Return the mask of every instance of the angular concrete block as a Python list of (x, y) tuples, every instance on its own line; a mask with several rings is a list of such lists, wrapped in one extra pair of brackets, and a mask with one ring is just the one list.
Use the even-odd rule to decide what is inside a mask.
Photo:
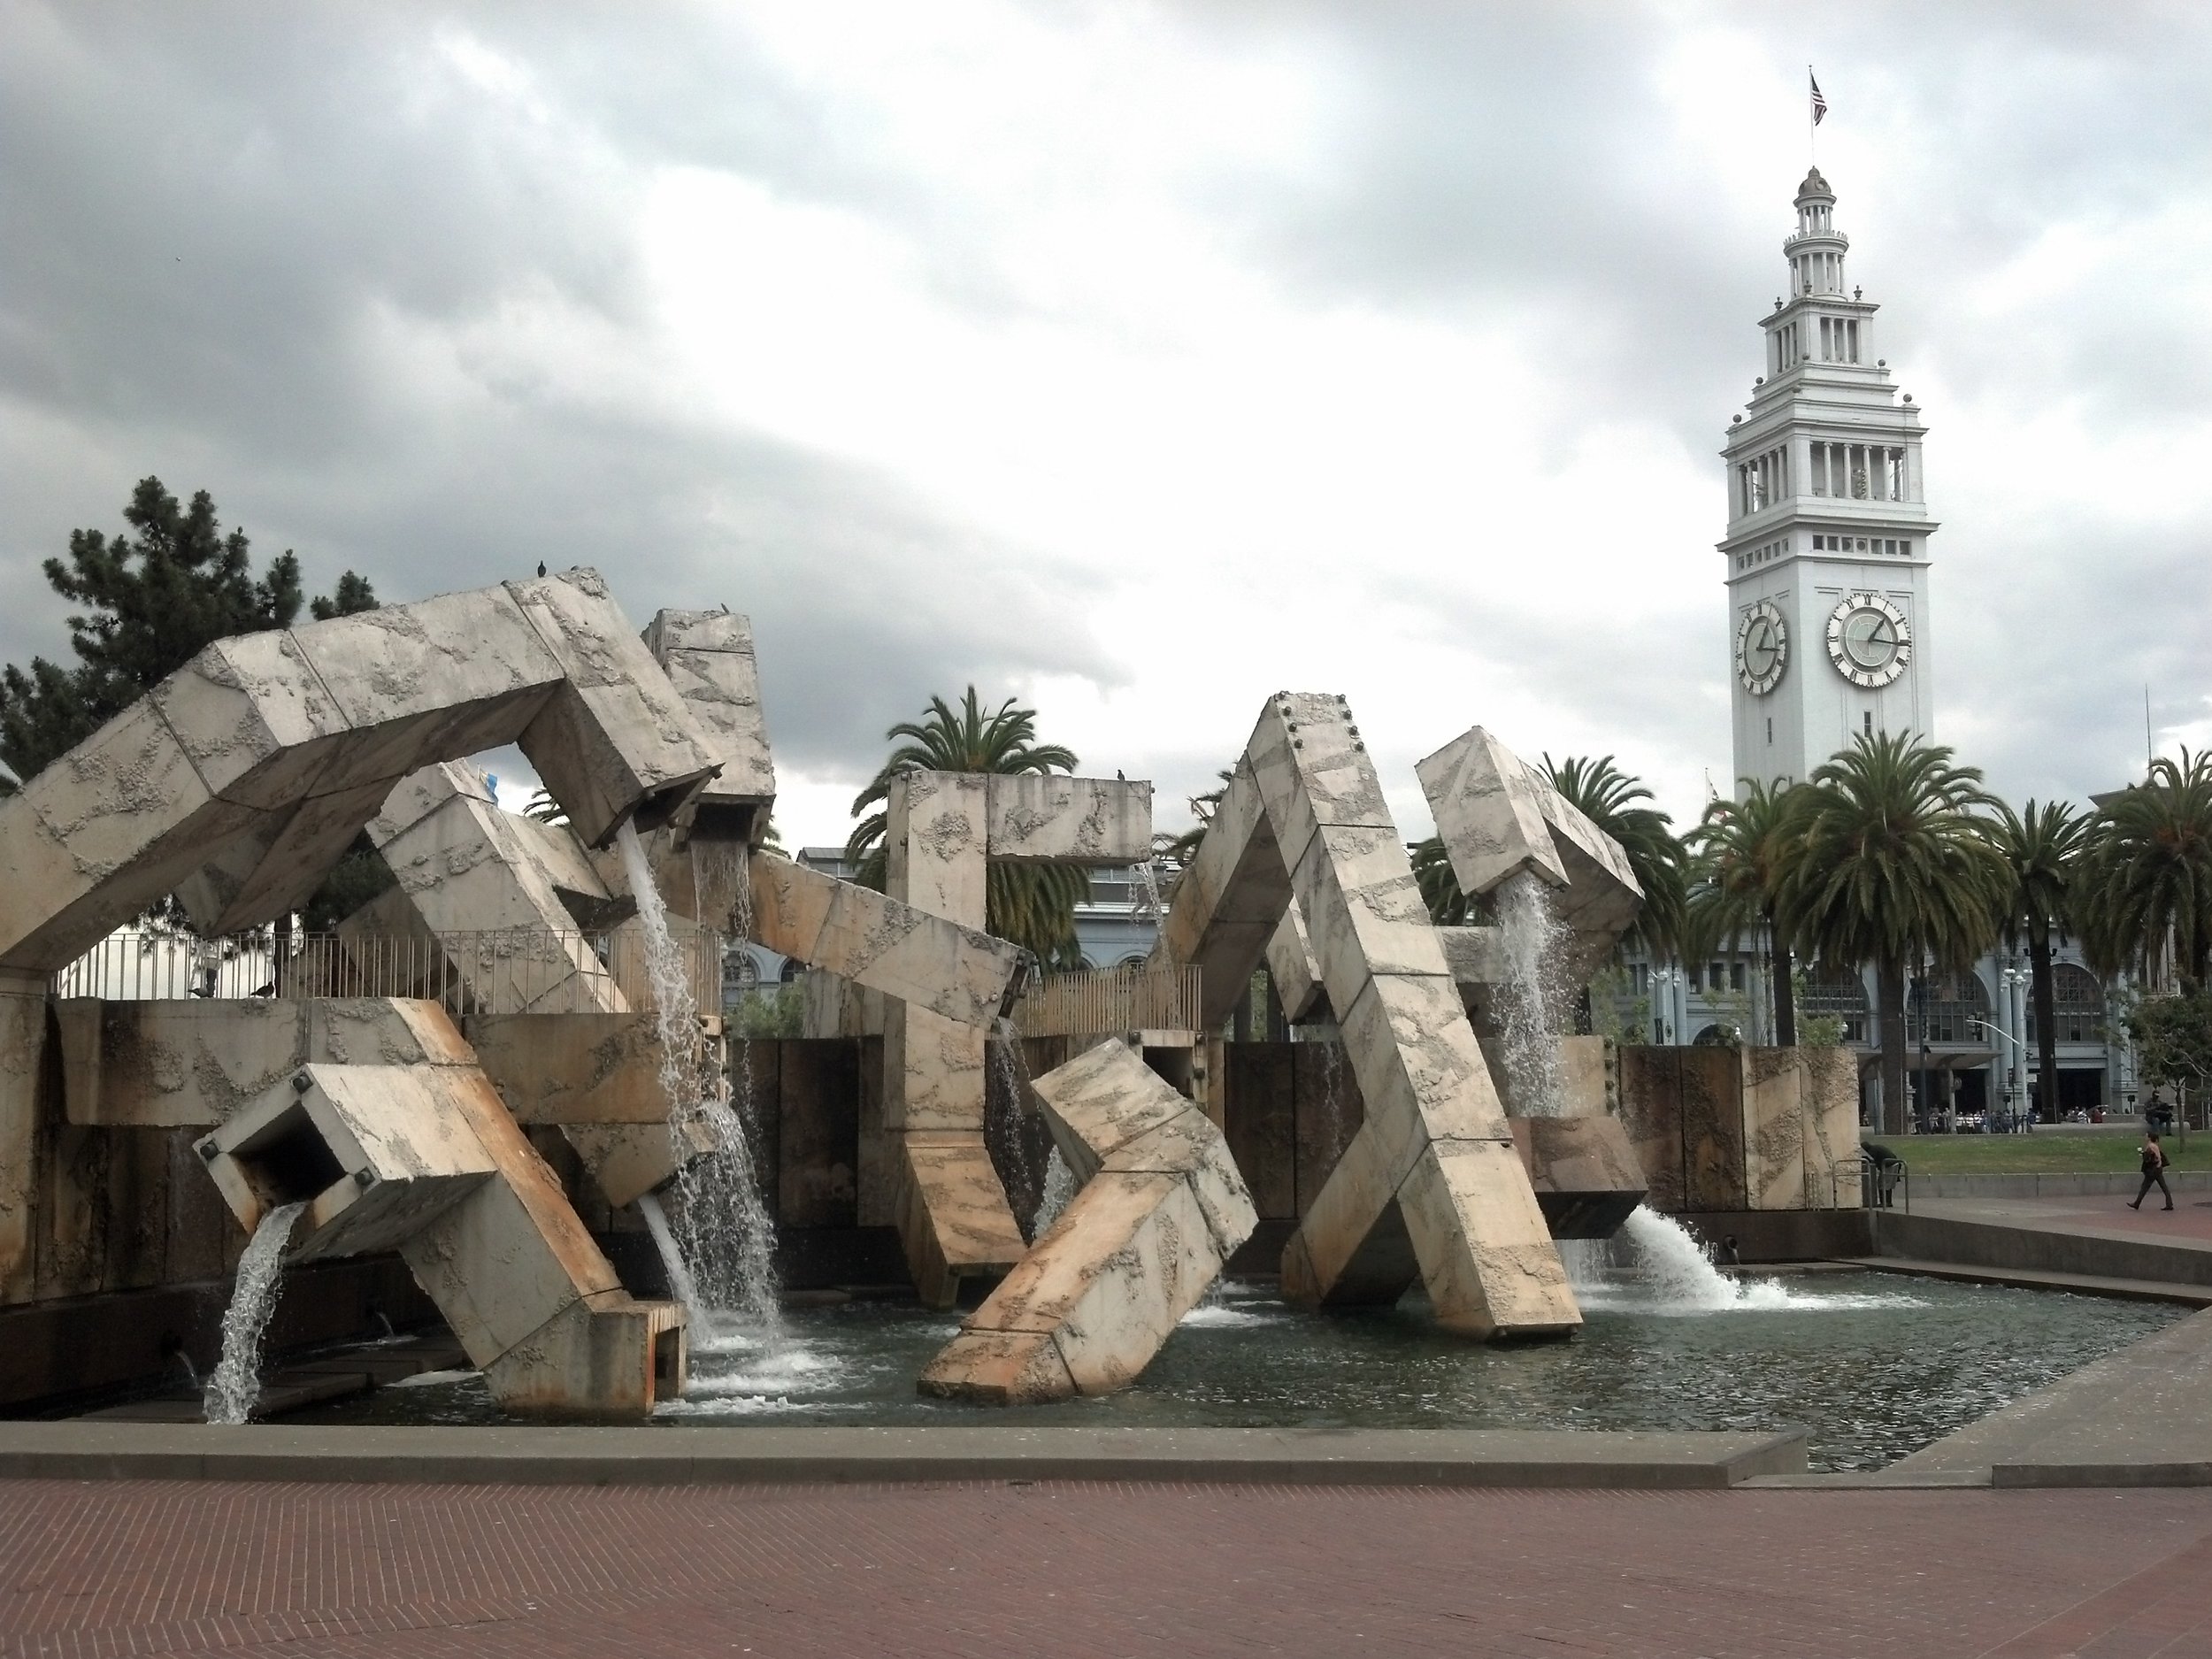
[(694, 1159), (713, 1149), (714, 1133), (706, 1124), (695, 1121), (685, 1125), (680, 1141), (665, 1123), (561, 1125), (561, 1133), (611, 1207), (620, 1209), (663, 1186)]
[(28, 972), (58, 970), (184, 881), (207, 857), (267, 825), (266, 813), (211, 795), (150, 702), (142, 699), (37, 774), (0, 806), (0, 967)]
[(1301, 908), (1293, 901), (1269, 941), (1264, 958), (1286, 1018), (1294, 1025), (1317, 1016), (1329, 1006)]
[(1514, 1141), (1551, 1236), (1555, 1239), (1602, 1239), (1611, 1237), (1646, 1195), (1647, 1186), (1624, 1126), (1617, 1119), (1602, 1116), (1511, 1118)]
[(987, 779), (982, 775), (914, 771), (894, 780), (887, 807), (887, 889), (890, 895), (926, 912), (979, 929), (987, 920)]
[(1417, 763), (1415, 769), (1437, 821), (1438, 830), (1463, 890), (1472, 895), (1489, 893), (1513, 874), (1532, 870), (1554, 887), (1565, 886), (1568, 876), (1553, 841), (1540, 791), (1524, 762), (1479, 726)]
[(1081, 1188), (1100, 1173), (1164, 1173), (1187, 1180), (1215, 1239), (1216, 1253), (1224, 1262), (1248, 1239), (1258, 1222), (1250, 1195), (1221, 1131), (1194, 1102), (1173, 1087), (1122, 1041), (1110, 1038), (1037, 1078), (1032, 1086), (1056, 1145)]
[(989, 776), (987, 784), (987, 840), (989, 857), (1006, 862), (1126, 866), (1151, 856), (1153, 786), (1148, 782), (1028, 773)]
[(1280, 1267), (1282, 1294), (1287, 1302), (1304, 1307), (1394, 1304), (1422, 1273), (1395, 1195), (1402, 1177), (1393, 1166), (1403, 1162), (1394, 1148), (1385, 1147), (1370, 1118), (1356, 1133), (1286, 1244)]
[(666, 1140), (667, 1101), (659, 1079), (660, 1053), (656, 1014), (641, 1012), (470, 1015), (463, 1018), (462, 1029), (511, 1114), (524, 1125), (650, 1125)]
[(884, 1040), (887, 1127), (901, 1132), (921, 1130), (981, 1133), (985, 1118), (984, 1094), (987, 1039), (985, 1032), (972, 1025), (947, 1019), (927, 1010), (894, 1002), (887, 1006)]
[(1479, 726), (1417, 765), (1455, 875), (1468, 894), (1487, 894), (1520, 870), (1533, 871), (1553, 891), (1553, 910), (1571, 935), (1565, 974), (1577, 981), (1595, 972), (1635, 918), (1643, 896), (1619, 845), (1556, 791), (1547, 780)]
[(1295, 869), (1316, 827), (1325, 826), (1395, 831), (1380, 783), (1345, 699), (1331, 694), (1278, 693), (1263, 713), (1246, 749), (1285, 864)]
[(671, 1302), (639, 1302), (622, 1291), (593, 1294), (570, 1302), (545, 1325), (503, 1351), (484, 1367), (485, 1382), (503, 1405), (511, 1410), (556, 1417), (647, 1416), (657, 1401), (680, 1395), (687, 1377), (687, 1334), (685, 1310)]
[(687, 706), (616, 605), (597, 572), (579, 568), (548, 578), (505, 584), (564, 672), (553, 695), (517, 740), (585, 843), (603, 846), (634, 811), (642, 828), (655, 827), (687, 805), (715, 772), (719, 761)]
[(953, 1306), (962, 1278), (1002, 1276), (1022, 1256), (1026, 1248), (991, 1160), (980, 1129), (972, 1132), (916, 1132), (897, 1136), (899, 1163), (894, 1203), (895, 1221), (909, 1266), (924, 1305), (940, 1308)]
[(290, 1258), (303, 1261), (396, 1249), (495, 1175), (499, 1166), (448, 1100), (453, 1087), (488, 1087), (465, 1068), (307, 1065), (200, 1140), (196, 1146), (232, 1211), (250, 1233), (268, 1210), (297, 1201), (309, 1206), (295, 1231)]
[(1128, 1144), (1194, 1111), (1194, 1103), (1159, 1079), (1118, 1039), (1096, 1043), (1031, 1081), (1056, 1146), (1079, 1187), (1098, 1172), (1108, 1159)]
[(1463, 1333), (1487, 1339), (1565, 1334), (1580, 1325), (1580, 1313), (1518, 1155), (1510, 1143), (1482, 1141), (1431, 1142), (1398, 1192), (1399, 1206), (1440, 1325)]
[(264, 809), (287, 808), (310, 794), (352, 725), (315, 672), (289, 630), (269, 631), (216, 641), (154, 690), (150, 698), (191, 760), (204, 784), (218, 795)]
[(1396, 829), (1324, 826), (1317, 828), (1293, 874), (1293, 887), (1331, 1003), (1340, 1010), (1351, 1009), (1371, 975), (1416, 975), (1446, 979), (1448, 968)]
[(1345, 1055), (1359, 1087), (1368, 1121), (1391, 1154), (1390, 1167), (1401, 1176), (1422, 1141), (1433, 1139), (1505, 1140), (1509, 1136), (1503, 1107), (1458, 1000), (1456, 988), (1446, 977), (1377, 976), (1340, 1018)]
[(1241, 996), (1291, 902), (1290, 870), (1283, 860), (1248, 761), (1240, 761), (1192, 861), (1179, 877), (1154, 956), (1171, 964), (1198, 966), (1202, 972), (1202, 1025), (1210, 1029), (1226, 1021)]
[(1037, 1404), (1068, 1398), (1078, 1391), (1052, 1333), (1048, 1331), (962, 1331), (926, 1366), (918, 1381), (918, 1391), (925, 1395), (993, 1405)]
[(754, 939), (781, 954), (962, 1024), (988, 1027), (1006, 1012), (1032, 966), (1026, 951), (1001, 940), (773, 855), (753, 855)]
[(647, 626), (642, 640), (694, 716), (721, 769), (699, 796), (703, 804), (749, 806), (772, 803), (775, 794), (774, 771), (762, 707), (755, 644), (749, 618), (725, 611), (708, 611), (662, 610)]

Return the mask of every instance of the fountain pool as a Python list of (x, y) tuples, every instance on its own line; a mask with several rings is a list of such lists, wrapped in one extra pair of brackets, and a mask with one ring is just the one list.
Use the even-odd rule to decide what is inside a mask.
[[(863, 1302), (790, 1311), (775, 1346), (725, 1342), (694, 1357), (691, 1392), (656, 1411), (656, 1424), (813, 1425), (978, 1424), (1010, 1427), (1039, 1425), (1759, 1430), (1808, 1425), (1813, 1469), (1878, 1468), (2172, 1321), (2179, 1309), (1856, 1271), (1789, 1275), (1734, 1308), (1690, 1311), (1658, 1302), (1636, 1281), (1599, 1282), (1579, 1291), (1588, 1324), (1571, 1342), (1488, 1347), (1439, 1333), (1416, 1292), (1394, 1309), (1314, 1317), (1287, 1309), (1267, 1286), (1233, 1282), (1217, 1301), (1193, 1310), (1135, 1386), (1122, 1394), (1007, 1411), (918, 1398), (913, 1378), (956, 1329), (957, 1316), (902, 1303)], [(474, 1374), (458, 1373), (288, 1418), (288, 1422), (495, 1424), (506, 1420)]]

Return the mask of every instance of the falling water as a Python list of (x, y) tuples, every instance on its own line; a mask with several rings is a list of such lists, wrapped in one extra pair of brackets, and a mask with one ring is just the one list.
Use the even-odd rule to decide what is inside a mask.
[(1613, 1241), (1569, 1240), (1560, 1242), (1561, 1256), (1578, 1298), (1585, 1302), (1664, 1315), (1818, 1306), (1833, 1301), (1793, 1293), (1776, 1279), (1740, 1279), (1718, 1271), (1704, 1246), (1676, 1220), (1639, 1204)]
[(1150, 918), (1157, 925), (1164, 920), (1164, 910), (1153, 863), (1148, 857), (1135, 866), (1143, 897), (1136, 907), (1138, 915)]
[(259, 1395), (258, 1362), (261, 1341), (279, 1294), (282, 1254), (293, 1225), (306, 1205), (299, 1201), (265, 1211), (238, 1264), (232, 1298), (223, 1318), (220, 1361), (209, 1381), (204, 1398), (206, 1422), (234, 1426), (245, 1424)]
[(687, 1308), (694, 1322), (703, 1332), (707, 1327), (707, 1311), (701, 1304), (698, 1293), (658, 1198), (649, 1193), (637, 1199), (638, 1205), (664, 1268), (671, 1296)]
[(1051, 1149), (1045, 1166), (1041, 1198), (1033, 1219), (1032, 1239), (1041, 1237), (1058, 1218), (1076, 1194), (1078, 1188), (1071, 1171), (1056, 1144)]
[(1509, 879), (1500, 889), (1497, 913), (1506, 973), (1496, 997), (1507, 1073), (1513, 1086), (1515, 1110), (1523, 1117), (1556, 1117), (1562, 1111), (1565, 1090), (1559, 1048), (1565, 999), (1562, 969), (1563, 949), (1569, 933), (1555, 916), (1548, 887), (1533, 872), (1524, 872)]
[[(669, 1129), (683, 1168), (668, 1187), (676, 1204), (673, 1233), (700, 1308), (740, 1315), (761, 1333), (772, 1334), (780, 1328), (772, 1256), (772, 1225), (757, 1189), (746, 1124), (697, 1067), (698, 1017), (685, 964), (669, 930), (667, 913), (634, 825), (625, 823), (617, 840), (645, 937), (647, 970), (652, 985), (661, 1056), (659, 1078), (669, 1108)], [(692, 1148), (703, 1140), (711, 1149), (693, 1157)]]
[[(987, 1046), (999, 1087), (995, 1094), (986, 1092), (991, 1112), (990, 1126), (1003, 1153), (1002, 1174), (1018, 1212), (1029, 1206), (1030, 1194), (1039, 1190), (1039, 1180), (1031, 1161), (1025, 1131), (1029, 1087), (1026, 1062), (1020, 1038), (1010, 1019), (1002, 1017)], [(1040, 1232), (1032, 1209), (1032, 1240)]]

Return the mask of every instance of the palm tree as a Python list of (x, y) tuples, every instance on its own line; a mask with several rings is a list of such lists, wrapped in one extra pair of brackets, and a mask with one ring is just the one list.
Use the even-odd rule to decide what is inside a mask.
[(1995, 937), (2010, 879), (1980, 813), (1994, 806), (1977, 769), (1955, 765), (1949, 748), (1927, 744), (1911, 734), (1868, 733), (1816, 771), (1777, 911), (1786, 937), (1825, 964), (1839, 966), (1874, 965), (1881, 1037), (1885, 1129), (1903, 1132), (1906, 1045), (1903, 1013), (1907, 976), (1924, 962), (1965, 971)]
[(1770, 786), (1744, 778), (1741, 801), (1713, 801), (1686, 839), (1697, 859), (1697, 880), (1688, 905), (1692, 930), (1700, 941), (1727, 941), (1732, 949), (1746, 935), (1763, 932), (1771, 947), (1770, 972), (1775, 1043), (1784, 1048), (1796, 1046), (1793, 952), (1778, 918), (1780, 898), (1809, 795), (1778, 779)]
[(2058, 1095), (2055, 1022), (2052, 983), (2052, 934), (2063, 932), (2069, 910), (2069, 887), (2085, 830), (2084, 819), (2068, 804), (2053, 801), (2039, 806), (2032, 798), (2019, 816), (2005, 806), (1993, 829), (1993, 841), (2009, 871), (2009, 886), (2001, 929), (2008, 945), (2024, 943), (2029, 955), (2037, 1037), (2039, 1089), (2045, 1116), (2055, 1114)]
[(1654, 800), (1653, 793), (1637, 777), (1620, 772), (1610, 755), (1594, 759), (1577, 757), (1555, 764), (1548, 752), (1543, 758), (1543, 772), (1557, 792), (1619, 843), (1645, 899), (1626, 940), (1639, 942), (1654, 956), (1678, 955), (1687, 937), (1688, 856), (1682, 841), (1673, 833), (1671, 816), (1654, 807), (1635, 804)]
[[(1034, 710), (1018, 707), (1010, 697), (992, 711), (985, 710), (972, 684), (957, 709), (934, 695), (920, 721), (899, 722), (886, 732), (887, 740), (900, 740), (868, 787), (856, 798), (850, 810), (859, 821), (847, 842), (846, 854), (859, 865), (856, 882), (881, 890), (886, 882), (887, 804), (892, 781), (902, 772), (918, 770), (1010, 774), (1074, 770), (1078, 757), (1063, 745), (1037, 743)], [(1081, 961), (1073, 925), (1073, 908), (1089, 894), (1088, 876), (1080, 868), (1054, 864), (994, 864), (987, 877), (987, 930), (1030, 949), (1041, 960), (1072, 966)]]
[(1441, 838), (1433, 836), (1408, 845), (1407, 850), (1417, 887), (1433, 924), (1440, 926), (1456, 926), (1473, 921), (1478, 907), (1462, 890)]
[(2086, 830), (2076, 879), (2077, 914), (2085, 954), (2101, 971), (2137, 969), (2150, 984), (2165, 985), (2178, 978), (2185, 989), (2204, 985), (2212, 959), (2212, 751), (2193, 755), (2185, 747), (2179, 763), (2162, 756), (2151, 762), (2146, 781), (2104, 798)]

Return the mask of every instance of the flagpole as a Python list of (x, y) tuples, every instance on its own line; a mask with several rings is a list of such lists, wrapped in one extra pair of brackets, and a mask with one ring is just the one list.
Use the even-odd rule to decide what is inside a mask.
[[(1809, 159), (1811, 165), (1816, 170), (1816, 136), (1817, 115), (1809, 103)], [(1812, 66), (1809, 64), (1808, 67), (1809, 85), (1816, 85)]]

